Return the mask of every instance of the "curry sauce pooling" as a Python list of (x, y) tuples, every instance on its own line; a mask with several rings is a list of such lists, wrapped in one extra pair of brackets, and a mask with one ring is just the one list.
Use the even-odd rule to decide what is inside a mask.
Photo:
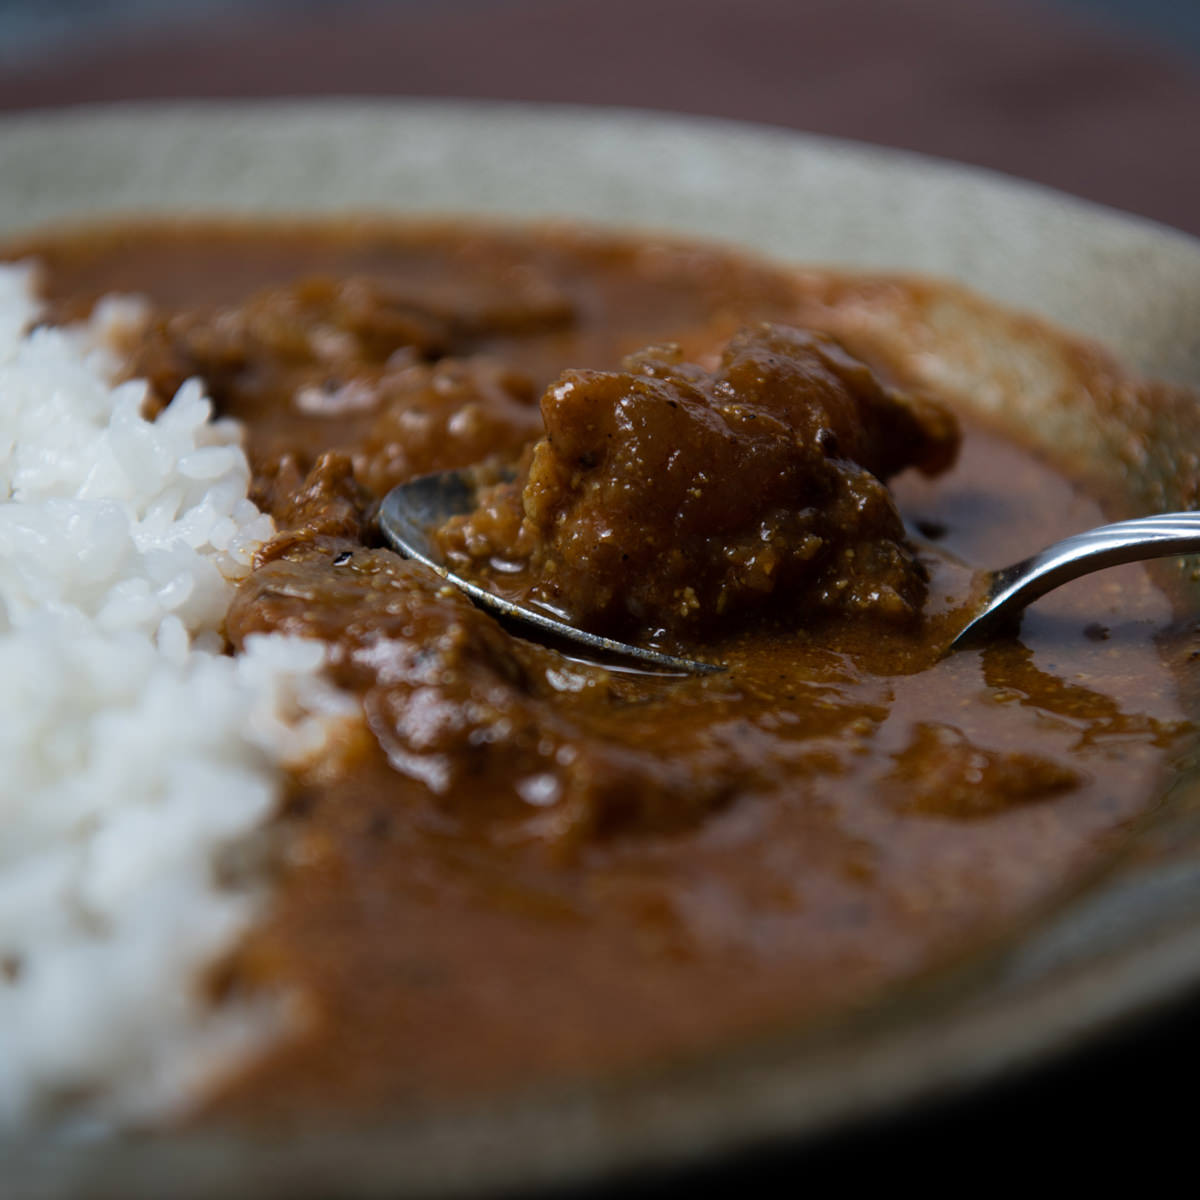
[[(1101, 862), (1158, 799), (1167, 762), (1187, 731), (1172, 675), (1155, 643), (1173, 615), (1144, 569), (1124, 568), (1062, 590), (1028, 613), (1019, 639), (942, 659), (939, 653), (971, 600), (976, 567), (1000, 565), (1121, 512), (1122, 478), (1104, 492), (983, 420), (964, 395), (1000, 396), (1018, 379), (1136, 414), (1179, 399), (1131, 381), (1100, 353), (935, 284), (792, 272), (711, 247), (564, 229), (519, 231), (461, 226), (197, 226), (128, 226), (50, 236), (9, 250), (39, 260), (52, 320), (75, 320), (112, 291), (146, 296), (146, 322), (125, 348), (127, 372), (148, 378), (159, 402), (199, 374), (221, 412), (244, 423), (258, 499), (279, 528), (227, 617), (231, 646), (262, 630), (325, 639), (336, 683), (361, 697), (363, 721), (331, 758), (292, 781), (274, 830), (275, 894), (269, 918), (214, 976), (214, 1003), (264, 990), (294, 995), (297, 1026), (208, 1102), (208, 1118), (292, 1120), (444, 1102), (663, 1061), (854, 1004), (988, 937)], [(444, 539), (471, 569), (585, 621), (704, 653), (728, 665), (720, 675), (669, 679), (581, 663), (517, 637), (381, 543), (374, 510), (389, 487), (431, 469), (524, 461), (524, 474)], [(821, 421), (790, 410), (795, 363), (831, 387)], [(1117, 475), (1137, 457), (1137, 429), (1112, 457)], [(687, 508), (691, 477), (707, 471), (712, 489)], [(620, 454), (599, 445), (624, 429)]]

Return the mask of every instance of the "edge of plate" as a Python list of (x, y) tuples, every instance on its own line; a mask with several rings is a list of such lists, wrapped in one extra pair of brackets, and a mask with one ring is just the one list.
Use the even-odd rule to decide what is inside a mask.
[(718, 238), (790, 260), (944, 276), (1101, 341), (1136, 370), (1163, 378), (1200, 383), (1200, 324), (1185, 318), (1200, 309), (1200, 241), (1178, 231), (1009, 177), (903, 151), (726, 120), (619, 109), (467, 101), (330, 99), (322, 101), (193, 102), (34, 111), (0, 119), (0, 233), (92, 215), (127, 213), (313, 213), (337, 211), (456, 212), (525, 219), (560, 216)]

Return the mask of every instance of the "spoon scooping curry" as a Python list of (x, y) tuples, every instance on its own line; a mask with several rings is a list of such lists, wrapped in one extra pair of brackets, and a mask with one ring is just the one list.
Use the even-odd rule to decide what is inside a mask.
[[(1129, 562), (1200, 552), (1200, 512), (1176, 512), (1122, 521), (1072, 535), (1015, 564), (985, 574), (980, 605), (947, 647), (947, 653), (980, 643), (1003, 632), (1026, 606), (1063, 584), (1090, 573)], [(384, 536), (396, 551), (429, 567), (483, 608), (505, 618), (535, 628), (543, 634), (579, 646), (582, 652), (643, 664), (662, 671), (701, 674), (723, 670), (719, 664), (673, 655), (596, 634), (558, 619), (535, 607), (505, 598), (450, 569), (441, 558), (428, 532), (451, 518), (470, 511), (476, 503), (477, 484), (471, 470), (451, 470), (423, 476), (391, 489), (382, 502), (379, 519)]]

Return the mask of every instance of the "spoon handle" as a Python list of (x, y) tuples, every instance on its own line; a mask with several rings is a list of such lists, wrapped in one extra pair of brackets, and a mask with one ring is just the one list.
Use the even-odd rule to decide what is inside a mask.
[(1069, 537), (1020, 562), (992, 573), (983, 607), (955, 638), (948, 649), (955, 650), (978, 638), (1048, 592), (1073, 579), (1110, 566), (1164, 556), (1200, 552), (1200, 512), (1178, 512), (1139, 518), (1102, 526)]

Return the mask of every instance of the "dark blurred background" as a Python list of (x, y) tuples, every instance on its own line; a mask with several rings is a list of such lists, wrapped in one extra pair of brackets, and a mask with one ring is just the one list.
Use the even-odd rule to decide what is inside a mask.
[[(745, 119), (916, 150), (1009, 172), (1200, 234), (1200, 1), (1185, 0), (0, 0), (0, 110), (131, 99), (345, 95), (455, 96), (637, 106)], [(1118, 1165), (1135, 1167), (1147, 1184), (1171, 1165), (1189, 1170), (1193, 1119), (1185, 1106), (1200, 1065), (1200, 1000), (1135, 1031), (976, 1097), (848, 1132), (813, 1148), (782, 1147), (681, 1177), (624, 1181), (621, 1191), (661, 1195), (704, 1187), (727, 1194), (808, 1186), (975, 1187), (982, 1179), (1036, 1188), (1055, 1178), (1092, 1184)]]
[(0, 0), (0, 109), (145, 98), (369, 94), (476, 97), (627, 105), (748, 119), (912, 149), (1007, 171), (1200, 234), (1200, 2), (1196, 0)]

